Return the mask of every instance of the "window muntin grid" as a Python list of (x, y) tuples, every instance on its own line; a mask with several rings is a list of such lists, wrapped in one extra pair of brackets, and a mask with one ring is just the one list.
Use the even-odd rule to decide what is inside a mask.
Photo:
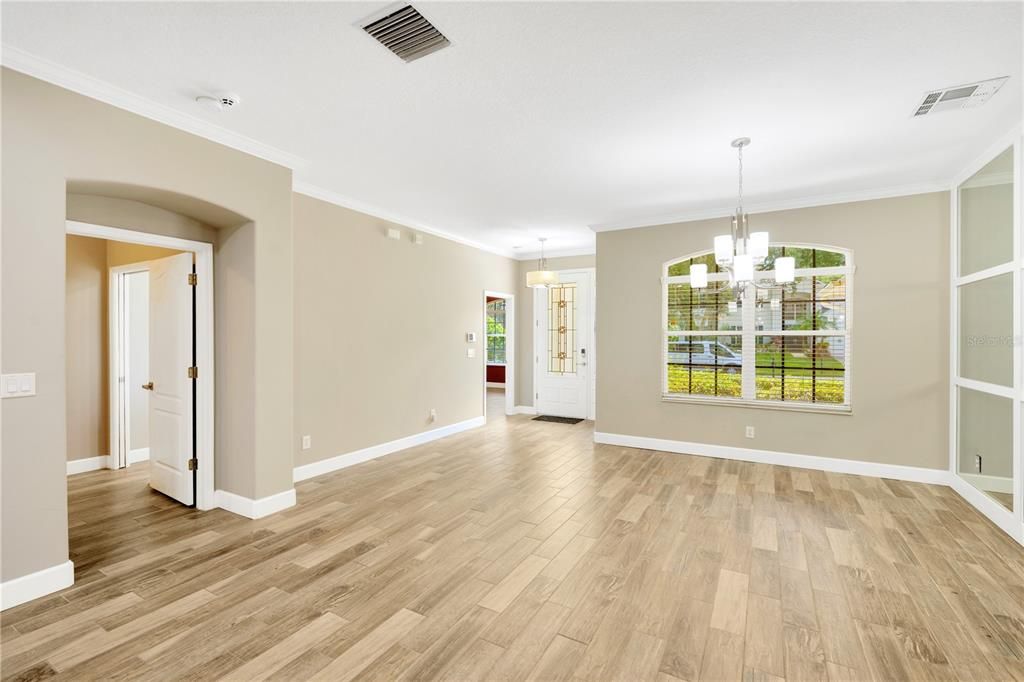
[[(769, 273), (777, 256), (792, 256), (796, 261), (797, 277), (792, 284), (769, 288), (748, 285), (745, 298), (729, 291), (712, 293), (713, 289), (724, 286), (727, 277), (718, 267), (711, 252), (667, 263), (664, 272), (664, 346), (663, 392), (666, 397), (729, 397), (751, 402), (794, 403), (800, 405), (849, 406), (849, 391), (847, 375), (850, 352), (849, 323), (850, 301), (848, 293), (853, 271), (848, 253), (814, 246), (772, 246), (763, 268)], [(689, 268), (696, 263), (707, 264), (711, 291), (689, 288)], [(710, 345), (724, 339), (733, 357), (727, 362), (739, 365), (724, 367), (709, 354)], [(686, 361), (682, 350), (696, 338), (705, 345), (699, 362)], [(771, 274), (763, 274), (762, 286), (771, 282)], [(744, 310), (743, 301), (748, 301), (749, 310)]]

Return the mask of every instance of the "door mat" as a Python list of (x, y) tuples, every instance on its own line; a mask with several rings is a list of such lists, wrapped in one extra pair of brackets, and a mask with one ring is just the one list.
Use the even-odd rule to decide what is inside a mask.
[(572, 418), (542, 415), (533, 418), (533, 420), (566, 424), (577, 424), (583, 421), (583, 419), (577, 418)]

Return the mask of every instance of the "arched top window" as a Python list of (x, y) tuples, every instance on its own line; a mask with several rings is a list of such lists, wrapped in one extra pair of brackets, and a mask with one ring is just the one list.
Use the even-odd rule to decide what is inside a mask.
[[(692, 254), (666, 262), (663, 271), (663, 397), (668, 400), (710, 401), (808, 409), (848, 410), (850, 405), (851, 314), (853, 265), (851, 251), (833, 247), (776, 244), (769, 248), (769, 255), (755, 276), (755, 282), (732, 287), (727, 273), (716, 265), (713, 251)], [(790, 256), (795, 259), (796, 277), (791, 284), (776, 285), (772, 267), (775, 257)], [(708, 287), (690, 287), (690, 267), (698, 262), (708, 265)]]

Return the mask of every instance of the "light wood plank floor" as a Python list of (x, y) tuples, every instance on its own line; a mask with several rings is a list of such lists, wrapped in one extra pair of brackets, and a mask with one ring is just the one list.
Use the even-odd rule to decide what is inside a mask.
[(2, 613), (2, 671), (4, 679), (65, 679), (490, 680), (522, 679), (647, 680), (903, 679), (1024, 680), (1024, 552), (946, 488), (592, 444), (592, 426), (542, 423), (493, 411), (486, 427), (298, 484), (298, 507), (255, 522), (219, 510), (203, 513), (187, 510), (148, 490), (145, 464), (123, 472), (95, 472), (69, 478), (72, 559), (76, 562), (77, 584), (62, 592)]

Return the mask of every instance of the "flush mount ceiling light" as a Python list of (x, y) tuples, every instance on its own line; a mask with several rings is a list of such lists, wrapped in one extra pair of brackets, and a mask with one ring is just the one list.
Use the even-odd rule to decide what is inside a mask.
[[(748, 218), (743, 209), (743, 149), (751, 143), (750, 138), (742, 137), (732, 141), (731, 146), (738, 150), (738, 205), (732, 220), (731, 233), (714, 237), (714, 255), (716, 264), (729, 275), (727, 286), (715, 291), (723, 291), (731, 287), (741, 295), (745, 295), (748, 283), (758, 288), (772, 288), (778, 285), (793, 282), (795, 277), (795, 259), (791, 257), (776, 257), (773, 263), (774, 271), (765, 271), (762, 267), (768, 258), (770, 240), (768, 232), (750, 232)], [(708, 265), (702, 263), (692, 265), (690, 270), (691, 288), (706, 289), (708, 285)], [(773, 284), (760, 283), (769, 276), (774, 280)]]
[(237, 95), (231, 94), (224, 94), (220, 95), (200, 95), (195, 98), (195, 102), (211, 110), (220, 111), (228, 110), (238, 106), (240, 103), (240, 99)]
[(527, 286), (531, 288), (545, 288), (559, 283), (559, 277), (557, 272), (547, 270), (547, 262), (544, 253), (544, 243), (547, 238), (539, 238), (541, 249), (541, 254), (538, 263), (538, 269), (536, 270), (527, 272)]

